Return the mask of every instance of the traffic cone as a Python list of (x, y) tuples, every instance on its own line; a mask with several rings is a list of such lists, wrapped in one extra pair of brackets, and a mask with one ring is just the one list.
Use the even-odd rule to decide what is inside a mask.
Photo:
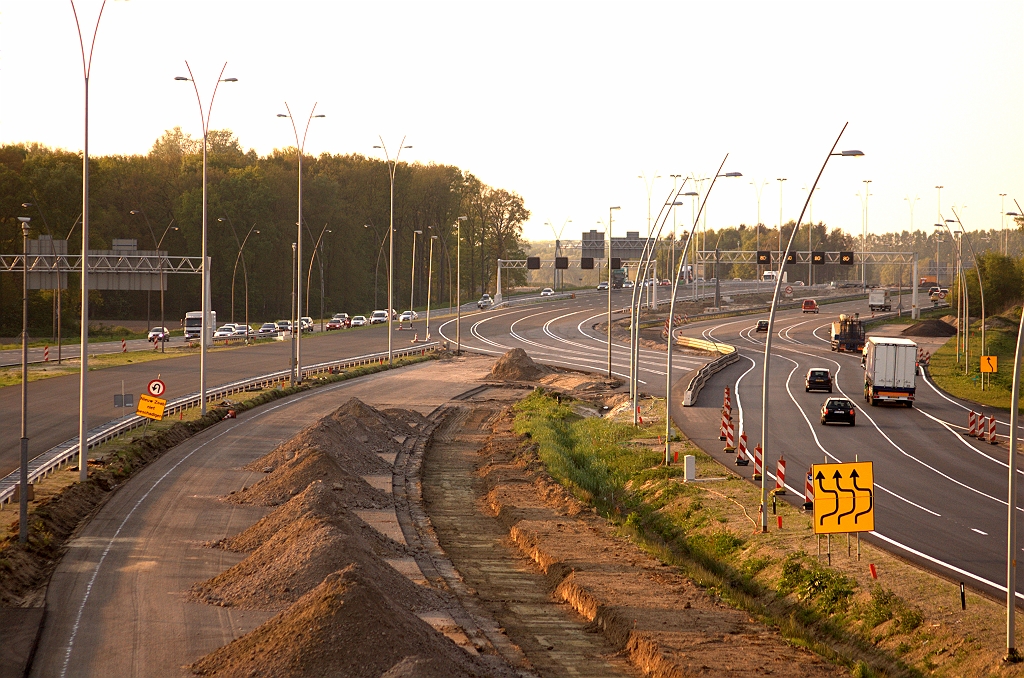
[(987, 441), (992, 445), (998, 444), (998, 440), (996, 434), (996, 421), (994, 416), (990, 416), (988, 419), (988, 432)]
[(786, 494), (785, 481), (785, 467), (786, 463), (783, 456), (781, 454), (777, 462), (776, 483), (775, 495), (782, 495)]
[(723, 408), (722, 415), (722, 419), (720, 429), (720, 440), (724, 442), (727, 438), (727, 431), (729, 426), (730, 416), (728, 412)]
[(805, 494), (803, 506), (803, 510), (813, 510), (813, 496), (814, 498), (812, 475), (812, 468), (809, 468), (805, 480)]
[(734, 439), (734, 428), (731, 419), (727, 420), (726, 437), (726, 444), (723, 451), (732, 452), (736, 450)]
[(976, 416), (975, 411), (971, 410), (968, 416), (968, 430), (966, 435), (969, 437), (974, 437), (976, 434)]
[(749, 464), (749, 460), (747, 456), (747, 435), (745, 431), (740, 433), (739, 442), (739, 447), (737, 451), (737, 456), (735, 461), (735, 465), (740, 466), (746, 466)]
[(754, 468), (753, 481), (761, 480), (762, 476), (762, 470), (763, 462), (762, 458), (763, 452), (760, 444), (758, 443), (754, 449)]

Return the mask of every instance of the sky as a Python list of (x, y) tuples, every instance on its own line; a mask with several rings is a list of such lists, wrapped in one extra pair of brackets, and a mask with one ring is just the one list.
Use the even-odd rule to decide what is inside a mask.
[[(647, 230), (648, 182), (654, 214), (672, 191), (673, 175), (710, 177), (728, 153), (723, 172), (741, 172), (743, 177), (719, 179), (706, 204), (708, 229), (757, 222), (773, 226), (782, 221), (796, 219), (828, 151), (847, 122), (836, 150), (861, 149), (863, 158), (832, 157), (822, 175), (810, 218), (860, 234), (867, 186), (867, 227), (873, 233), (930, 227), (955, 206), (967, 229), (1001, 227), (1001, 192), (1008, 212), (1024, 197), (1024, 4), (1018, 1), (612, 2), (589, 1), (357, 2), (202, 0), (108, 0), (100, 21), (90, 73), (89, 154), (145, 154), (164, 130), (178, 126), (201, 137), (200, 109), (191, 83), (175, 81), (190, 64), (205, 108), (221, 68), (239, 81), (220, 85), (209, 126), (234, 131), (243, 147), (262, 153), (296, 145), (289, 121), (277, 118), (287, 100), (301, 127), (313, 106), (326, 118), (312, 120), (306, 153), (359, 153), (378, 158), (379, 134), (391, 150), (406, 138), (402, 161), (455, 164), (491, 185), (520, 193), (532, 215), (523, 232), (528, 240), (575, 239), (592, 228), (604, 231), (610, 206), (617, 206), (612, 235)], [(83, 66), (72, 6), (68, 0), (0, 0), (0, 144), (34, 142), (77, 151), (83, 148)], [(75, 0), (87, 50), (102, 0)], [(675, 215), (680, 232), (692, 222), (689, 201)]]

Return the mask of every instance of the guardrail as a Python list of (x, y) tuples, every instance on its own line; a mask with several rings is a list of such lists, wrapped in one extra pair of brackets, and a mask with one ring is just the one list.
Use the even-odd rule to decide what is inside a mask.
[(683, 400), (683, 407), (692, 406), (696, 401), (700, 391), (711, 376), (739, 359), (739, 354), (735, 347), (730, 345), (682, 336), (677, 336), (676, 343), (682, 346), (721, 354), (719, 357), (701, 367), (687, 385)]
[[(77, 436), (47, 450), (30, 461), (28, 478), (30, 485), (77, 457), (79, 444)], [(228, 383), (207, 391), (207, 403), (244, 391), (265, 389), (290, 380), (290, 369)], [(142, 426), (150, 420), (133, 414), (107, 422), (90, 430), (87, 434), (87, 450), (95, 447)], [(314, 364), (302, 368), (304, 378), (342, 369), (382, 362), (389, 355), (385, 351), (366, 355)], [(201, 395), (197, 392), (171, 400), (165, 407), (165, 416), (176, 414), (186, 409), (200, 405)], [(0, 507), (11, 501), (20, 480), (20, 468), (0, 480)], [(441, 348), (440, 342), (429, 342), (412, 347), (393, 351), (393, 357), (405, 357), (433, 352)]]

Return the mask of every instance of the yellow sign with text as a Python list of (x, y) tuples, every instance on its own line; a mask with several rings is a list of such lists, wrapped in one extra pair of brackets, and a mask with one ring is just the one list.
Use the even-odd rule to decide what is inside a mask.
[(980, 372), (985, 373), (996, 373), (998, 366), (998, 356), (992, 355), (980, 357)]
[(166, 400), (146, 394), (140, 394), (136, 415), (159, 421), (163, 419), (166, 404)]
[(837, 464), (815, 464), (812, 469), (812, 478), (814, 485), (814, 532), (820, 534), (874, 531), (873, 476), (873, 462), (857, 462)]

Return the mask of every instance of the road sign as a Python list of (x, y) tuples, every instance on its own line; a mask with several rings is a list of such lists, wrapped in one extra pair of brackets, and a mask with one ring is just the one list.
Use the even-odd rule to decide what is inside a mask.
[(155, 379), (150, 381), (147, 388), (149, 394), (153, 396), (160, 397), (166, 392), (166, 384), (160, 379)]
[(983, 373), (996, 373), (998, 365), (998, 356), (992, 355), (981, 356), (980, 361), (980, 371)]
[(941, 291), (938, 294), (938, 298), (941, 299), (945, 299), (946, 295), (946, 293)]
[(792, 296), (793, 292), (793, 290), (792, 286), (787, 286), (784, 291), (786, 296)]
[(812, 469), (814, 485), (814, 532), (820, 534), (874, 531), (873, 476), (872, 461), (836, 464), (815, 464)]
[(159, 421), (163, 418), (166, 404), (166, 400), (145, 394), (141, 394), (139, 400), (136, 415)]

